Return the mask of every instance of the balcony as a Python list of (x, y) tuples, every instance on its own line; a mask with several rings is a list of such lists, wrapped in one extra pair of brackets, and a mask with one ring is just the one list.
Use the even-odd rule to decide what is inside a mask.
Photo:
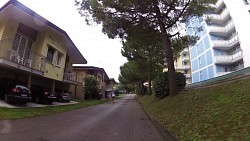
[(222, 24), (229, 19), (230, 16), (229, 11), (230, 10), (226, 9), (220, 14), (206, 14), (205, 17), (206, 21), (210, 21), (211, 23)]
[(178, 70), (186, 70), (190, 69), (190, 66), (189, 65), (186, 65), (182, 66), (175, 66), (175, 69)]
[(63, 81), (68, 83), (80, 85), (83, 85), (83, 74), (78, 74), (74, 71), (67, 71), (64, 73), (63, 80)]
[(231, 21), (229, 22), (228, 22), (226, 26), (222, 27), (218, 26), (210, 26), (208, 27), (209, 29), (210, 34), (212, 34), (220, 36), (226, 36), (235, 29), (235, 26), (233, 22)]
[(0, 65), (3, 66), (7, 66), (12, 67), (17, 69), (35, 73), (41, 75), (43, 75), (45, 68), (45, 64), (46, 60), (45, 57), (35, 52), (30, 48), (28, 48), (20, 43), (18, 42), (14, 42), (13, 39), (7, 38), (0, 40)]
[(219, 0), (214, 4), (209, 5), (215, 9), (215, 12), (217, 12), (225, 6), (223, 5), (225, 5), (223, 0)]
[(191, 76), (190, 74), (184, 74), (187, 79), (192, 77)]
[(231, 73), (232, 72), (218, 72), (216, 75), (216, 77), (224, 75)]
[(191, 59), (187, 56), (183, 56), (182, 59), (183, 62), (186, 62), (190, 60)]
[(229, 40), (218, 40), (212, 41), (212, 44), (211, 44), (213, 48), (223, 50), (228, 50), (235, 46), (235, 45), (239, 44), (239, 38), (237, 34), (236, 36), (235, 36)]
[(188, 48), (184, 48), (182, 52), (182, 54), (184, 54), (188, 53)]
[(216, 64), (227, 65), (233, 64), (243, 59), (243, 52), (241, 51), (239, 52), (238, 52), (232, 55), (220, 56), (216, 56), (215, 58), (215, 62)]

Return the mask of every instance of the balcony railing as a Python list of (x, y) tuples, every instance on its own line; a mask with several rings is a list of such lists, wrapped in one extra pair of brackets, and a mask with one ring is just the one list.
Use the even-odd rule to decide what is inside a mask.
[(238, 61), (243, 59), (243, 52), (241, 51), (238, 52), (232, 55), (220, 56), (216, 56), (215, 59), (215, 63), (218, 64), (232, 64), (236, 62), (238, 62)]
[(83, 74), (78, 74), (74, 71), (70, 72), (72, 71), (66, 71), (64, 74), (63, 80), (64, 82), (68, 82), (74, 84), (83, 85)]
[(226, 9), (220, 14), (209, 14), (205, 15), (205, 19), (208, 20), (213, 23), (222, 24), (230, 17), (229, 11), (230, 10)]
[(184, 54), (188, 53), (188, 48), (184, 48), (182, 52)]
[(224, 75), (231, 73), (232, 72), (218, 72), (216, 75), (216, 77)]
[(18, 42), (14, 42), (14, 40), (10, 38), (7, 38), (0, 40), (0, 57), (3, 61), (0, 63), (4, 63), (7, 65), (12, 65), (7, 61), (13, 62), (11, 63), (20, 67), (21, 66), (28, 68), (26, 69), (41, 71), (39, 72), (44, 72), (46, 59), (45, 58), (45, 57), (33, 51), (33, 50)]
[(189, 61), (191, 59), (187, 56), (183, 56), (185, 57), (182, 57), (182, 61)]
[(184, 74), (186, 78), (191, 78), (191, 75), (189, 74)]
[(237, 34), (236, 36), (235, 36), (229, 40), (216, 40), (212, 42), (212, 47), (215, 48), (224, 50), (228, 50), (235, 46), (237, 44), (239, 44), (239, 38)]
[(220, 36), (224, 36), (228, 35), (232, 30), (233, 32), (233, 30), (235, 26), (233, 22), (231, 21), (229, 22), (228, 22), (226, 26), (222, 27), (218, 26), (211, 26), (213, 25), (209, 26), (209, 30), (211, 34), (219, 35)]
[(178, 70), (186, 70), (190, 69), (190, 66), (188, 65), (184, 65), (186, 66), (175, 66), (175, 69)]

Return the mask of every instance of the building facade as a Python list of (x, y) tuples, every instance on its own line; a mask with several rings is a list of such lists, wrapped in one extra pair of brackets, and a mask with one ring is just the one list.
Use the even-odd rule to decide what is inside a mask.
[[(102, 97), (103, 99), (107, 97), (109, 93), (113, 90), (114, 84), (115, 82), (113, 78), (109, 78), (104, 69), (102, 68), (91, 66), (74, 66), (74, 69), (77, 75), (77, 76), (81, 77), (81, 80), (84, 80), (85, 77), (85, 76), (90, 75), (95, 76), (98, 82), (98, 89), (101, 95), (101, 99)], [(77, 99), (85, 99), (84, 88), (84, 81), (82, 86), (72, 85), (71, 86), (71, 91), (72, 91), (78, 94), (74, 96)]]
[(209, 13), (206, 14), (202, 17), (195, 17), (189, 20), (186, 24), (186, 31), (188, 35), (195, 35), (199, 37), (199, 39), (195, 45), (189, 47), (192, 72), (192, 83), (198, 82), (220, 76), (250, 66), (250, 38), (248, 35), (250, 32), (250, 17), (249, 0), (236, 1), (224, 0), (219, 0), (214, 6), (215, 9)]
[[(176, 60), (174, 64), (176, 72), (180, 72), (184, 74), (186, 78), (186, 84), (190, 84), (192, 81), (191, 69), (190, 60), (189, 50), (190, 49), (186, 48), (180, 53), (180, 57)], [(167, 65), (167, 63), (165, 68), (164, 66), (163, 72), (167, 72), (168, 70)]]
[(48, 88), (52, 91), (56, 89), (69, 89), (70, 85), (82, 85), (82, 81), (77, 77), (72, 65), (75, 64), (86, 64), (87, 62), (65, 31), (64, 31), (52, 23), (42, 17), (21, 3), (15, 0), (9, 0), (4, 6), (0, 8), (0, 78), (0, 82), (2, 78), (21, 81), (29, 88), (33, 85), (37, 85)]

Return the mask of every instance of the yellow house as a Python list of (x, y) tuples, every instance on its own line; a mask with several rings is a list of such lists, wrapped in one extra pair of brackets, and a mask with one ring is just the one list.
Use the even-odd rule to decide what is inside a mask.
[[(109, 91), (112, 90), (113, 83), (113, 79), (109, 79), (109, 78), (104, 69), (102, 68), (91, 66), (74, 66), (74, 70), (76, 71), (78, 76), (82, 77), (82, 80), (84, 80), (84, 77), (88, 75), (92, 75), (95, 76), (98, 82), (98, 88), (102, 96), (102, 98), (106, 98)], [(75, 85), (71, 86), (71, 91), (74, 93), (76, 93), (75, 98), (78, 99), (83, 99), (85, 98), (84, 91), (84, 83), (83, 81), (83, 85), (82, 90), (80, 87), (82, 86), (77, 86)]]
[(50, 88), (53, 92), (56, 89), (69, 89), (70, 85), (82, 85), (82, 81), (75, 73), (72, 66), (74, 64), (86, 64), (87, 61), (79, 51), (65, 31), (56, 26), (16, 0), (9, 0), (4, 6), (0, 8), (0, 78), (7, 78), (19, 80), (25, 82), (28, 87), (32, 85), (39, 85)]
[[(189, 84), (192, 82), (191, 79), (192, 81), (191, 76), (191, 70), (190, 57), (188, 48), (185, 48), (181, 53), (179, 58), (178, 59), (175, 63), (175, 68), (176, 72), (180, 72), (184, 74), (186, 77), (186, 83)], [(163, 71), (167, 71), (167, 67), (166, 69), (165, 67)]]

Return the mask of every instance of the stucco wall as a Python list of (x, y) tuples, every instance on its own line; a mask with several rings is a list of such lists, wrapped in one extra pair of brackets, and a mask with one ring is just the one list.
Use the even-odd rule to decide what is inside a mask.
[(72, 98), (75, 99), (84, 100), (85, 98), (84, 94), (83, 90), (84, 92), (83, 86), (77, 85), (72, 85), (70, 86), (70, 90), (72, 93)]
[[(60, 42), (62, 41), (58, 35), (52, 32), (48, 31), (43, 34), (44, 39), (42, 43), (41, 54), (45, 56), (46, 58), (48, 50), (49, 46), (50, 46), (55, 49), (53, 60), (53, 62), (52, 63), (46, 62), (45, 69), (45, 71), (44, 76), (50, 78), (61, 81), (63, 80), (64, 71), (64, 67), (66, 58), (66, 46)], [(60, 66), (56, 65), (56, 60), (57, 54), (59, 51), (62, 55), (61, 63)]]

